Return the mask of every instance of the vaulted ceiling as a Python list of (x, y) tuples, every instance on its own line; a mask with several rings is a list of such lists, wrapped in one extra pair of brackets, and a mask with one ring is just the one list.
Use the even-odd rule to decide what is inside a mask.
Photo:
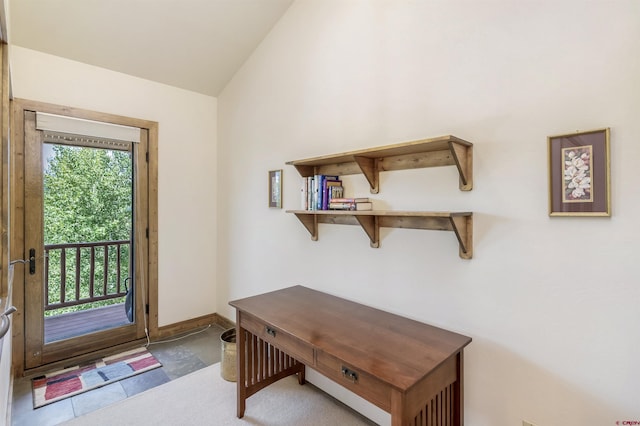
[(294, 0), (9, 0), (8, 28), (10, 45), (15, 45), (93, 65), (216, 97), (289, 7)]

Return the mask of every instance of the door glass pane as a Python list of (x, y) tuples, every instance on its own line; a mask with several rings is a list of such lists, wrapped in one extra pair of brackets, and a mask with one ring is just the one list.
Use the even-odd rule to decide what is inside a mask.
[(133, 173), (131, 152), (92, 147), (70, 146), (46, 143), (43, 149), (45, 274), (44, 307), (46, 343), (128, 324), (134, 320), (127, 315), (126, 306), (133, 305), (132, 294), (127, 301), (128, 288), (133, 289), (131, 261), (133, 196)]

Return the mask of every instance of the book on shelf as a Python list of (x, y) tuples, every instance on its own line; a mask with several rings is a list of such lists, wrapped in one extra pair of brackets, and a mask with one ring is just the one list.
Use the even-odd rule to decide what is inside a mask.
[(321, 210), (322, 200), (322, 183), (324, 176), (317, 173), (314, 177), (313, 191), (312, 210)]
[(339, 198), (343, 196), (343, 186), (341, 185), (341, 181), (335, 181), (331, 182), (328, 182), (327, 195), (327, 202), (325, 207), (325, 211), (329, 209), (328, 204), (334, 199)]
[(301, 210), (307, 210), (308, 208), (308, 179), (307, 177), (303, 177), (301, 181), (301, 205), (300, 203)]
[(340, 197), (341, 198), (335, 198), (331, 200), (332, 202), (337, 203), (362, 203), (371, 202), (371, 200), (367, 197), (348, 198), (344, 198)]
[(321, 179), (321, 175), (314, 175), (313, 180), (313, 187), (312, 206), (311, 210), (319, 210), (321, 199), (319, 195), (319, 188)]
[(365, 211), (372, 210), (373, 206), (371, 202), (332, 202), (328, 205), (330, 210), (338, 210), (359, 211)]
[(330, 195), (330, 188), (334, 187), (341, 186), (342, 182), (339, 178), (339, 176), (324, 176), (322, 183), (322, 191), (321, 210), (328, 210), (328, 207)]
[(301, 184), (301, 206), (300, 204), (302, 210), (312, 210), (312, 204), (314, 199), (313, 195), (314, 189), (314, 177), (303, 177)]

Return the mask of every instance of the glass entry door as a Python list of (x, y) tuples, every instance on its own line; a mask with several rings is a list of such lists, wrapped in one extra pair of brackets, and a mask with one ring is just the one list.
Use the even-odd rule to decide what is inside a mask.
[(144, 336), (144, 292), (147, 288), (144, 271), (146, 256), (144, 236), (145, 218), (146, 198), (140, 194), (139, 188), (144, 186), (144, 159), (139, 158), (146, 141), (134, 144), (74, 135), (57, 134), (36, 129), (35, 112), (25, 111), (24, 122), (25, 250), (30, 260), (25, 269), (25, 369), (31, 368), (134, 340)]

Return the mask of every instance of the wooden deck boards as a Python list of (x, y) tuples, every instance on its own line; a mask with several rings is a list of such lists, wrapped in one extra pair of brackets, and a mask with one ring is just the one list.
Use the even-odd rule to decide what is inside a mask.
[(98, 331), (129, 324), (130, 323), (126, 315), (123, 303), (84, 311), (63, 314), (52, 317), (45, 317), (44, 325), (45, 333), (45, 343), (49, 343)]

